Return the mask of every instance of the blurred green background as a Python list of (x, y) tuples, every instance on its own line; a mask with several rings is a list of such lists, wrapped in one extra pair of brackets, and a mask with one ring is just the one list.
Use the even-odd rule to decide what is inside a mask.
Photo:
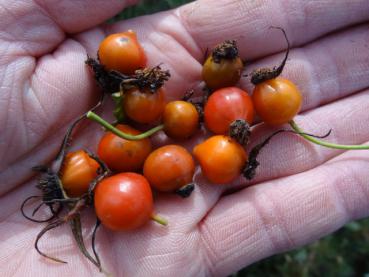
[[(309, 276), (340, 277), (347, 277), (351, 276), (364, 277), (369, 277), (369, 219), (353, 222), (348, 224), (333, 234), (305, 247), (282, 254), (276, 255), (254, 264), (235, 273), (231, 276), (243, 277), (270, 276), (298, 276), (305, 277)], [(158, 11), (170, 9), (192, 1), (186, 0), (143, 0), (137, 5), (124, 10), (111, 20), (111, 22), (146, 14), (150, 14)]]

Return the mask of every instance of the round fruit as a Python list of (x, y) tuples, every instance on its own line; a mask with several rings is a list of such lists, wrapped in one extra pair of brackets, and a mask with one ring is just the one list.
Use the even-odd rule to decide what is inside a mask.
[(163, 115), (163, 119), (164, 129), (165, 133), (170, 137), (177, 139), (184, 139), (188, 138), (195, 133), (198, 128), (199, 122), (199, 115), (194, 105), (188, 102), (184, 101), (173, 101), (168, 103), (165, 107)]
[(158, 120), (162, 115), (165, 104), (165, 100), (163, 88), (159, 88), (156, 92), (152, 92), (148, 89), (144, 89), (140, 90), (139, 88), (133, 88), (128, 91), (124, 93), (123, 102), (123, 108), (127, 116), (133, 120), (139, 123), (152, 123)]
[(97, 176), (97, 171), (100, 165), (83, 150), (79, 150), (77, 151), (68, 153), (65, 158), (63, 164), (62, 168), (60, 172), (60, 176), (63, 187), (69, 197), (79, 197), (83, 194), (87, 192), (90, 184)]
[(143, 225), (150, 220), (153, 210), (153, 200), (151, 188), (146, 178), (141, 175), (134, 173), (121, 173), (105, 179), (98, 184), (95, 190), (94, 199), (94, 205), (97, 216), (101, 221), (103, 225), (112, 230), (120, 231), (121, 230), (130, 230), (135, 229)]
[(226, 87), (228, 88), (223, 88), (216, 91), (209, 97), (204, 109), (204, 119), (206, 127), (211, 131), (216, 134), (228, 134), (230, 124), (238, 119), (243, 119), (250, 124), (252, 123), (254, 114), (254, 109), (253, 104), (251, 98), (246, 91), (244, 91), (236, 87)]
[[(107, 165), (110, 169), (116, 171), (120, 172), (131, 171), (136, 171), (141, 170), (145, 160), (150, 153), (152, 149), (150, 139), (146, 138), (141, 140), (127, 140), (119, 137), (111, 132), (107, 132), (101, 139), (98, 146), (98, 155)], [(127, 125), (117, 125), (116, 128), (125, 133), (133, 135), (137, 135), (141, 133), (137, 130)]]
[(195, 163), (190, 153), (183, 147), (176, 145), (168, 145), (159, 148), (152, 152), (148, 157), (145, 162), (143, 171), (145, 176), (154, 188), (160, 191), (174, 191), (192, 182), (195, 169)]
[(208, 87), (212, 89), (217, 89), (230, 86), (234, 86), (240, 79), (243, 68), (243, 64), (242, 60), (238, 57), (231, 59), (222, 59), (218, 62), (215, 62), (212, 56), (210, 55), (205, 62), (203, 66), (202, 73), (202, 78), (205, 82)]
[(195, 147), (193, 151), (194, 155), (199, 162), (204, 176), (211, 182), (215, 184), (226, 184), (231, 182), (239, 176), (247, 161), (247, 155), (243, 147), (230, 137), (222, 135), (217, 135), (209, 138), (205, 141)]
[(279, 125), (287, 123), (300, 111), (302, 100), (301, 94), (296, 86), (290, 81), (286, 79), (278, 77), (278, 78), (268, 80), (256, 85), (252, 97), (255, 109), (257, 113), (262, 119), (266, 123), (270, 125)]
[(103, 40), (99, 46), (98, 55), (101, 64), (105, 66), (109, 70), (115, 70), (125, 74), (132, 74), (138, 69), (145, 67), (146, 63), (146, 57), (144, 52), (136, 37), (136, 33), (130, 30), (130, 31), (110, 35)]

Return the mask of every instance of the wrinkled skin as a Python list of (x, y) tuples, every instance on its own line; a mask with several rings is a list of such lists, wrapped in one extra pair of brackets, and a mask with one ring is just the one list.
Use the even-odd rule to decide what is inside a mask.
[[(43, 225), (27, 221), (20, 215), (19, 208), (24, 198), (37, 192), (34, 187), (37, 178), (30, 170), (31, 166), (49, 162), (55, 154), (68, 124), (97, 101), (99, 92), (84, 62), (87, 53), (95, 55), (99, 42), (106, 34), (132, 28), (137, 32), (152, 66), (161, 63), (172, 72), (172, 78), (166, 86), (168, 99), (178, 99), (188, 89), (199, 84), (204, 52), (224, 39), (237, 39), (242, 59), (252, 60), (246, 71), (262, 66), (278, 64), (283, 57), (285, 42), (280, 32), (267, 28), (272, 25), (284, 27), (292, 43), (290, 57), (282, 75), (294, 81), (303, 92), (303, 110), (295, 120), (307, 131), (322, 135), (332, 127), (333, 132), (329, 139), (341, 143), (360, 144), (369, 142), (369, 54), (369, 2), (365, 0), (350, 2), (330, 0), (322, 1), (269, 0), (261, 1), (201, 0), (175, 10), (118, 23), (112, 26), (100, 25), (122, 8), (135, 2), (101, 0), (69, 1), (59, 0), (9, 1), (1, 0), (0, 5), (0, 121), (2, 128), (0, 135), (0, 276), (98, 276), (97, 270), (80, 254), (66, 225), (45, 236), (40, 246), (45, 252), (67, 260), (69, 265), (56, 264), (39, 256), (33, 248), (34, 238)], [(98, 232), (97, 245), (104, 267), (116, 276), (197, 276), (226, 275), (265, 257), (309, 243), (337, 229), (348, 221), (369, 216), (369, 156), (367, 151), (341, 151), (325, 149), (310, 144), (291, 134), (284, 134), (275, 138), (262, 152), (260, 157), (261, 165), (252, 186), (243, 179), (239, 179), (229, 186), (209, 186), (198, 171), (195, 178), (199, 185), (190, 198), (183, 200), (171, 195), (159, 195), (156, 202), (156, 210), (170, 221), (168, 228), (151, 223), (138, 231), (127, 233), (113, 233), (103, 228)], [(75, 136), (73, 148), (86, 147), (97, 150), (90, 136), (98, 138), (102, 131), (93, 124), (84, 125)], [(84, 213), (85, 238), (89, 241), (94, 220), (92, 211)], [(261, 124), (255, 127), (253, 144), (270, 133), (271, 129)], [(200, 135), (185, 145), (191, 147), (202, 138)], [(156, 137), (157, 145), (166, 142), (163, 134)], [(241, 85), (251, 91), (246, 78)], [(108, 115), (112, 105), (108, 104), (104, 108)], [(231, 192), (225, 193), (230, 188), (237, 188)]]

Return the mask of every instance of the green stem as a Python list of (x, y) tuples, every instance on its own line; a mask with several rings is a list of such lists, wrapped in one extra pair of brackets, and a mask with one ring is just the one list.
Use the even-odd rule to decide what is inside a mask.
[(89, 111), (87, 114), (87, 118), (94, 121), (98, 123), (111, 132), (120, 137), (127, 140), (140, 140), (146, 138), (163, 129), (165, 125), (159, 125), (141, 134), (137, 135), (133, 135), (125, 133), (116, 128), (93, 112)]
[(344, 145), (340, 144), (332, 143), (315, 138), (304, 133), (304, 131), (300, 129), (296, 123), (292, 120), (289, 123), (293, 130), (301, 136), (307, 140), (313, 143), (329, 148), (337, 149), (354, 150), (365, 150), (369, 149), (369, 145)]
[(152, 214), (151, 216), (151, 220), (152, 220), (164, 226), (168, 225), (168, 221), (164, 218), (157, 214)]

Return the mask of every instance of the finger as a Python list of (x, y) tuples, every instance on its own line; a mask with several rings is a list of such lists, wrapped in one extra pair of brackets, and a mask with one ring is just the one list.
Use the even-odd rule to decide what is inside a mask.
[(138, 1), (132, 0), (115, 1), (97, 0), (70, 1), (64, 0), (60, 1), (41, 0), (25, 2), (20, 5), (18, 1), (0, 1), (0, 13), (1, 17), (0, 28), (2, 32), (0, 35), (0, 39), (2, 46), (2, 54), (8, 56), (19, 55), (26, 55), (37, 56), (53, 49), (61, 42), (65, 39), (65, 33), (77, 33), (97, 25), (112, 17), (120, 10), (129, 5), (136, 3)]
[(268, 30), (270, 26), (280, 26), (285, 28), (294, 46), (302, 45), (328, 33), (348, 26), (367, 21), (369, 17), (369, 3), (364, 0), (354, 2), (348, 6), (346, 2), (329, 0), (319, 2), (299, 0), (277, 1), (272, 0), (262, 1), (232, 1), (224, 0), (218, 1), (202, 0), (180, 8), (177, 13), (191, 36), (203, 50), (219, 43), (226, 39), (237, 39), (243, 57), (247, 59), (258, 57), (284, 49), (284, 45), (277, 33), (271, 34)]
[[(308, 110), (360, 91), (369, 87), (369, 56), (365, 54), (368, 50), (369, 46), (369, 25), (365, 24), (357, 27), (350, 28), (343, 32), (336, 33), (316, 41), (303, 47), (293, 49), (286, 64), (281, 76), (290, 79), (297, 85), (303, 96), (302, 106), (302, 110)], [(273, 55), (249, 65), (246, 71), (250, 72), (254, 69), (265, 67), (272, 67), (281, 63), (284, 56), (284, 54)], [(242, 84), (247, 90), (252, 93), (253, 87), (250, 83), (248, 78), (242, 79)]]
[(42, 1), (37, 1), (40, 9), (41, 9), (47, 13), (59, 27), (67, 33), (77, 33), (98, 25), (115, 15), (124, 8), (137, 3), (137, 0), (122, 0), (118, 1), (94, 0), (70, 1), (65, 0), (61, 1), (51, 1), (46, 0)]
[(202, 234), (202, 245), (205, 249), (205, 259), (215, 275), (227, 275), (243, 267), (268, 256), (309, 243), (337, 229), (350, 220), (361, 218), (369, 215), (369, 174), (367, 169), (369, 165), (369, 160), (366, 152), (359, 152), (350, 151), (319, 167), (307, 172), (248, 188), (238, 193), (223, 197), (216, 206), (204, 219), (199, 225), (199, 230)]

